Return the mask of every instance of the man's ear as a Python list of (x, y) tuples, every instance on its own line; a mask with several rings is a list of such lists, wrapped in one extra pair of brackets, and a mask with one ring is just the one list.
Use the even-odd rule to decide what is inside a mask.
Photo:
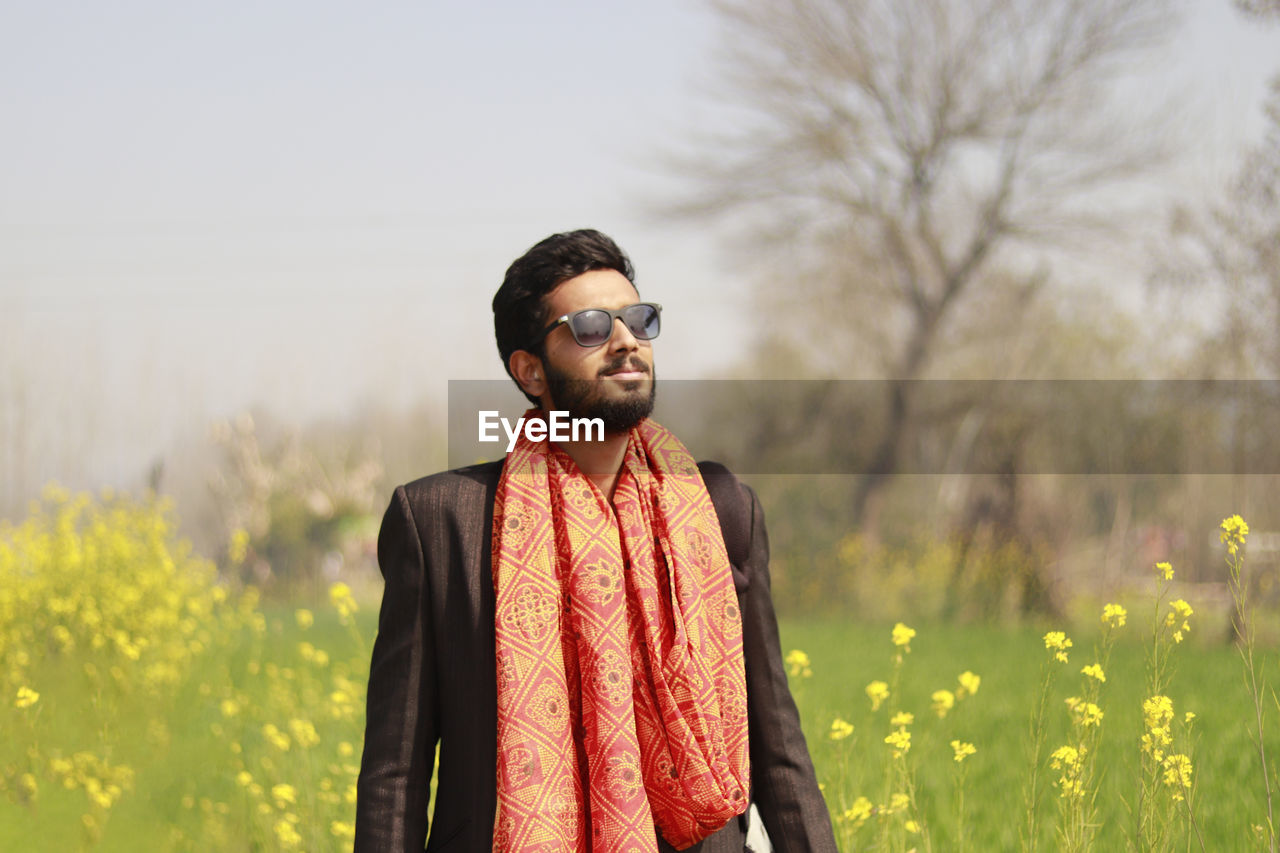
[(525, 350), (515, 350), (509, 358), (508, 365), (512, 375), (524, 391), (531, 396), (541, 399), (548, 389), (544, 370), (541, 359), (537, 356)]

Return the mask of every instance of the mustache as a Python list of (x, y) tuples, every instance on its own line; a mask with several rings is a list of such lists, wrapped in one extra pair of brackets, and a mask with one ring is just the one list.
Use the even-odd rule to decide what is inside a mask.
[(641, 359), (637, 356), (624, 354), (621, 357), (601, 368), (598, 375), (603, 376), (619, 371), (626, 370), (641, 372), (648, 374), (652, 372), (650, 367)]

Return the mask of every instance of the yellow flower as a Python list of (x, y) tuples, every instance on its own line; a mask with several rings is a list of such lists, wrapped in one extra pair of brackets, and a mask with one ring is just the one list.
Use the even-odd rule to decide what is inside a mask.
[(331, 693), (329, 699), (330, 703), (329, 708), (330, 715), (335, 719), (353, 719), (357, 711), (363, 708), (363, 702), (359, 695), (359, 688), (354, 682), (340, 676), (336, 676), (333, 683), (339, 688)]
[(40, 698), (40, 694), (31, 688), (26, 686), (21, 686), (17, 691), (14, 706), (19, 709), (24, 709), (30, 707), (38, 702)]
[(891, 718), (891, 725), (902, 727), (912, 725), (914, 721), (914, 715), (909, 712), (899, 712)]
[[(51, 633), (54, 639), (58, 644), (63, 652), (70, 652), (75, 646), (75, 640), (68, 628), (64, 625), (59, 624), (54, 626)], [(95, 640), (98, 640), (100, 644), (105, 644), (105, 640), (99, 635), (95, 635)], [(100, 647), (95, 644), (94, 648)]]
[(871, 711), (875, 712), (890, 695), (887, 683), (877, 680), (869, 683), (865, 689), (865, 691), (872, 704)]
[(1086, 727), (1100, 724), (1104, 716), (1103, 710), (1097, 705), (1091, 702), (1068, 699), (1067, 704), (1080, 725)]
[(914, 820), (909, 819), (904, 822), (904, 829), (910, 833), (916, 833), (920, 832), (920, 825)]
[(1055, 750), (1050, 757), (1051, 767), (1054, 769), (1073, 769), (1079, 764), (1080, 758), (1080, 751), (1076, 748), (1069, 745), (1064, 745)]
[(931, 697), (932, 703), (932, 708), (939, 718), (943, 718), (954, 707), (956, 700), (955, 694), (948, 690), (938, 690), (933, 693)]
[(886, 811), (890, 813), (904, 810), (908, 808), (911, 802), (910, 798), (906, 793), (896, 792), (891, 795), (890, 803)]
[(1147, 728), (1166, 725), (1172, 719), (1174, 711), (1171, 699), (1167, 696), (1159, 695), (1144, 700), (1143, 705), (1144, 722)]
[(335, 837), (350, 840), (354, 839), (355, 833), (355, 828), (353, 823), (344, 822), (335, 820), (330, 823), (330, 831)]
[(1081, 673), (1087, 676), (1095, 679), (1100, 682), (1105, 682), (1106, 678), (1105, 674), (1100, 664), (1095, 663), (1086, 666), (1082, 668)]
[(281, 819), (275, 823), (273, 828), (277, 838), (282, 846), (287, 847), (295, 847), (303, 840), (291, 822), (286, 819)]
[(969, 671), (964, 671), (958, 678), (960, 687), (956, 692), (956, 698), (961, 699), (968, 695), (976, 694), (979, 688), (981, 681), (981, 677)]
[(1161, 761), (1165, 755), (1164, 749), (1172, 742), (1167, 730), (1157, 726), (1141, 736), (1142, 751), (1148, 753), (1157, 761)]
[(1172, 702), (1167, 696), (1155, 696), (1143, 701), (1143, 714), (1144, 726), (1147, 730), (1141, 737), (1142, 750), (1150, 755), (1157, 761), (1162, 761), (1166, 755), (1164, 751), (1172, 742), (1170, 727), (1174, 714)]
[(342, 582), (336, 582), (330, 587), (329, 594), (332, 605), (337, 609), (340, 616), (344, 621), (353, 613), (359, 609), (348, 585)]
[(308, 748), (319, 743), (320, 739), (314, 726), (310, 721), (299, 719), (292, 719), (288, 725), (293, 737), (300, 747), (304, 748)]
[(971, 743), (959, 741), (958, 739), (950, 742), (952, 748), (954, 753), (954, 761), (961, 762), (967, 757), (976, 753), (976, 747)]
[(1197, 715), (1191, 711), (1187, 711), (1184, 716), (1184, 724), (1188, 725), (1192, 723)]
[(1160, 573), (1165, 580), (1171, 580), (1174, 573), (1173, 569), (1170, 563), (1166, 562), (1158, 562), (1155, 567), (1156, 571)]
[(915, 630), (898, 621), (893, 628), (891, 634), (891, 639), (893, 644), (900, 647), (904, 647), (906, 651), (910, 651), (909, 643), (916, 634)]
[(281, 783), (273, 786), (271, 790), (272, 796), (283, 809), (283, 803), (296, 804), (296, 791), (292, 785)]
[(1065, 664), (1068, 660), (1067, 649), (1071, 648), (1073, 644), (1071, 640), (1062, 631), (1052, 631), (1044, 634), (1044, 641), (1046, 649), (1054, 651), (1053, 659)]
[(1044, 634), (1044, 641), (1046, 649), (1061, 649), (1070, 647), (1071, 643), (1066, 637), (1065, 632), (1056, 631), (1052, 631)]
[(242, 770), (236, 775), (236, 781), (239, 786), (247, 788), (253, 783), (253, 777), (249, 772)]
[(894, 748), (894, 757), (897, 758), (909, 751), (911, 744), (911, 733), (904, 729), (898, 729), (885, 738), (884, 742)]
[(799, 649), (793, 649), (786, 655), (785, 662), (788, 668), (788, 672), (791, 677), (796, 677), (807, 678), (812, 676), (811, 663), (807, 654)]
[(1237, 554), (1240, 546), (1244, 544), (1249, 532), (1248, 524), (1239, 515), (1235, 514), (1223, 520), (1221, 524), (1220, 541), (1227, 546), (1228, 552), (1233, 556)]
[(224, 699), (220, 704), (220, 710), (224, 717), (232, 717), (238, 714), (240, 710), (239, 704), (234, 699)]
[(232, 565), (238, 565), (242, 563), (247, 555), (247, 551), (250, 540), (250, 536), (248, 532), (241, 528), (233, 532), (228, 543), (228, 559)]
[(280, 731), (274, 724), (268, 723), (263, 726), (262, 731), (265, 738), (270, 743), (277, 749), (281, 751), (289, 751), (291, 743), (289, 736)]
[(1101, 621), (1113, 627), (1122, 627), (1126, 624), (1127, 612), (1125, 608), (1118, 604), (1109, 603), (1104, 606)]
[(853, 822), (857, 825), (861, 825), (872, 815), (873, 809), (873, 805), (869, 799), (864, 796), (858, 796), (851, 806), (843, 812), (842, 816), (843, 820)]
[(345, 757), (351, 757), (354, 753), (354, 746), (349, 742), (343, 741), (338, 744), (337, 750), (340, 756)]
[(832, 723), (829, 735), (830, 739), (837, 741), (842, 740), (850, 736), (854, 730), (854, 726), (841, 718), (836, 718)]
[(1064, 774), (1057, 782), (1060, 789), (1060, 796), (1065, 799), (1076, 797), (1082, 797), (1084, 793), (1083, 781)]
[(297, 626), (304, 630), (309, 629), (314, 623), (314, 616), (311, 610), (300, 608), (295, 611), (295, 618)]
[(27, 772), (22, 774), (19, 780), (19, 789), (28, 801), (35, 799), (38, 793), (38, 784), (35, 776), (31, 773)]
[(1165, 758), (1162, 764), (1164, 770), (1163, 779), (1165, 785), (1175, 789), (1171, 798), (1176, 801), (1182, 801), (1184, 797), (1183, 790), (1190, 789), (1192, 784), (1191, 779), (1193, 768), (1189, 757), (1183, 754), (1172, 754)]

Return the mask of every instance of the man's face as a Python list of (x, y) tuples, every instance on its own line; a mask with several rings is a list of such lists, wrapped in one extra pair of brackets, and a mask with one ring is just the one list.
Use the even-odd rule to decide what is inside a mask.
[[(577, 344), (567, 324), (560, 324), (544, 340), (544, 360), (550, 408), (569, 411), (572, 417), (601, 418), (608, 432), (625, 432), (651, 413), (656, 390), (651, 341), (636, 339), (622, 321), (615, 318), (610, 339), (598, 347), (583, 347)], [(544, 298), (548, 318), (554, 318), (588, 308), (619, 309), (639, 301), (638, 292), (625, 276), (615, 270), (594, 270), (563, 282)]]

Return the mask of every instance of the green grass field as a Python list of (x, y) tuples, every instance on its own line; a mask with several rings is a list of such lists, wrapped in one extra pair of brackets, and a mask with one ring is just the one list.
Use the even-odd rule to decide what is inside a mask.
[[(1041, 629), (959, 626), (919, 627), (902, 674), (902, 706), (917, 716), (910, 758), (917, 768), (918, 800), (936, 850), (955, 849), (955, 767), (949, 742), (956, 738), (976, 744), (978, 753), (968, 759), (965, 800), (968, 847), (974, 850), (1015, 850), (1021, 847), (1019, 830), (1025, 821), (1024, 793), (1031, 769), (1029, 722), (1037, 701), (1046, 654)], [(788, 622), (783, 625), (783, 649), (802, 649), (811, 657), (813, 677), (792, 681), (817, 769), (832, 811), (839, 812), (860, 794), (878, 803), (886, 801), (885, 772), (889, 748), (882, 740), (890, 729), (884, 709), (873, 715), (863, 687), (874, 679), (888, 680), (891, 669), (890, 626)], [(1257, 752), (1250, 737), (1252, 713), (1240, 659), (1234, 647), (1189, 641), (1175, 648), (1173, 680), (1167, 692), (1179, 716), (1188, 710), (1197, 714), (1193, 806), (1208, 851), (1256, 849), (1251, 825), (1266, 822), (1266, 804)], [(1099, 823), (1096, 850), (1126, 850), (1134, 825), (1145, 674), (1145, 648), (1140, 642), (1141, 626), (1130, 621), (1126, 640), (1115, 646), (1099, 702), (1105, 712), (1099, 749), (1100, 789), (1096, 804)], [(1081, 691), (1080, 667), (1092, 661), (1090, 638), (1076, 637), (1069, 664), (1061, 666), (1049, 704), (1046, 751), (1066, 742), (1070, 719), (1062, 700)], [(941, 720), (930, 712), (930, 693), (941, 688), (954, 689), (957, 675), (968, 669), (982, 677), (981, 689)], [(1055, 849), (1056, 790), (1048, 786), (1042, 794), (1041, 849)], [(854, 735), (836, 743), (826, 735), (837, 715), (855, 725)], [(1263, 655), (1263, 672), (1276, 676), (1276, 655)], [(1280, 756), (1280, 742), (1269, 734), (1266, 743), (1270, 756)], [(877, 836), (869, 825), (857, 838), (868, 842)], [(1278, 709), (1267, 699), (1273, 721)], [(1043, 773), (1046, 785), (1058, 774)]]
[[(348, 790), (358, 756), (364, 709), (343, 720), (321, 711), (336, 670), (360, 680), (377, 619), (367, 606), (358, 616), (355, 634), (338, 624), (335, 614), (317, 609), (315, 626), (299, 628), (292, 608), (267, 609), (263, 631), (245, 630), (196, 662), (175, 695), (162, 703), (128, 691), (87, 693), (84, 680), (71, 666), (42, 672), (40, 715), (31, 731), (46, 754), (93, 750), (133, 769), (133, 784), (102, 819), (101, 851), (226, 850), (286, 850), (277, 826), (289, 814), (300, 839), (293, 849), (341, 850), (350, 844), (331, 824), (353, 820)], [(908, 759), (915, 768), (919, 814), (936, 850), (956, 849), (956, 768), (949, 740), (974, 742), (978, 752), (966, 761), (965, 806), (969, 850), (1019, 850), (1024, 791), (1030, 770), (1028, 725), (1046, 659), (1041, 629), (915, 625), (919, 632), (903, 665), (899, 703), (916, 716)], [(890, 626), (790, 620), (783, 623), (783, 650), (802, 649), (811, 657), (813, 675), (792, 680), (816, 766), (832, 811), (839, 814), (859, 795), (887, 803), (888, 719), (885, 708), (873, 714), (863, 688), (874, 679), (890, 680)], [(1266, 809), (1239, 657), (1233, 648), (1196, 639), (1177, 647), (1170, 694), (1178, 713), (1197, 713), (1193, 803), (1207, 850), (1255, 849), (1251, 825), (1265, 821)], [(1139, 624), (1130, 623), (1128, 638), (1116, 646), (1098, 704), (1105, 709), (1099, 758), (1101, 773), (1096, 850), (1125, 850), (1132, 831), (1145, 674)], [(0, 808), (0, 850), (77, 850), (85, 843), (86, 794), (41, 778), (39, 796), (31, 807), (4, 801)], [(1061, 667), (1049, 708), (1047, 750), (1063, 742), (1069, 723), (1062, 699), (1080, 690), (1080, 667), (1092, 661), (1089, 637), (1077, 637), (1070, 664)], [(260, 730), (273, 719), (283, 731), (295, 715), (314, 721), (318, 742), (308, 749), (274, 750)], [(981, 689), (940, 720), (929, 710), (932, 691), (955, 688), (957, 675), (966, 669), (982, 676)], [(1041, 809), (1041, 849), (1055, 849), (1056, 793), (1045, 770)], [(875, 817), (846, 842), (846, 850), (870, 847), (878, 836)], [(854, 735), (838, 742), (826, 736), (835, 716), (854, 724)], [(304, 641), (326, 651), (330, 660), (320, 667), (298, 650)], [(274, 802), (272, 787), (291, 785), (297, 802)], [(24, 748), (21, 731), (3, 747), (5, 761)], [(256, 795), (235, 777), (247, 771), (266, 789)], [(242, 707), (231, 717), (220, 706), (230, 696)], [(1263, 672), (1276, 675), (1276, 655), (1264, 656)], [(1280, 757), (1280, 743), (1268, 738), (1270, 754)], [(354, 745), (354, 757), (339, 753), (343, 742)]]

